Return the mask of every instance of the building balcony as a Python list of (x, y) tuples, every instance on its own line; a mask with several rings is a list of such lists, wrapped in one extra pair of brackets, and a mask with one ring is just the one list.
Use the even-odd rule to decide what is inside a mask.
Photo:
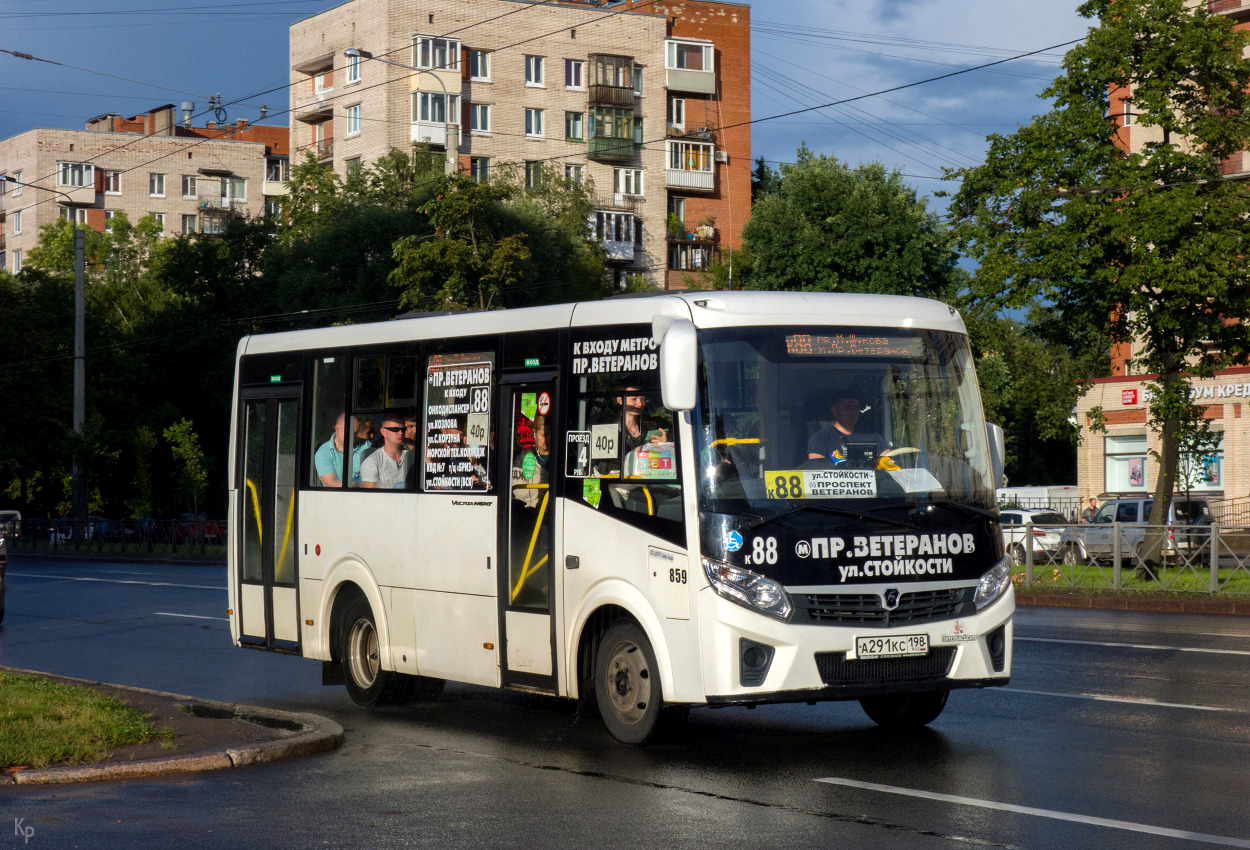
[(59, 202), (69, 205), (91, 205), (95, 203), (96, 197), (96, 191), (94, 185), (78, 187), (63, 185), (58, 185), (57, 188), (58, 193), (62, 193), (65, 200)]
[(589, 105), (594, 106), (613, 106), (631, 109), (635, 106), (635, 94), (632, 87), (597, 84), (592, 84), (589, 88)]
[(1224, 14), (1239, 20), (1250, 17), (1250, 0), (1208, 0), (1208, 11), (1212, 14)]
[(305, 153), (311, 153), (319, 163), (332, 159), (333, 155), (333, 141), (331, 138), (301, 146), (294, 151), (302, 158)]
[(672, 68), (666, 68), (666, 86), (670, 92), (682, 92), (706, 94), (712, 95), (716, 93), (717, 85), (715, 71), (711, 70), (696, 70)]
[(588, 158), (612, 161), (629, 161), (634, 158), (635, 150), (632, 137), (595, 136), (587, 140), (588, 147), (587, 154)]
[(275, 181), (265, 180), (262, 185), (262, 192), (265, 197), (282, 196), (289, 194), (289, 187), (287, 181)]
[(596, 193), (594, 201), (597, 210), (622, 211), (626, 212), (641, 213), (645, 197), (638, 195), (630, 195), (619, 193)]
[(669, 188), (700, 191), (715, 191), (715, 175), (713, 171), (707, 170), (692, 170), (669, 168), (666, 171), (666, 186)]
[(315, 124), (333, 117), (333, 90), (320, 92), (299, 94), (295, 95), (294, 113), (295, 119), (303, 123)]
[[(415, 121), (411, 123), (410, 141), (414, 143), (423, 143), (433, 147), (446, 149), (448, 145), (448, 126), (445, 122)], [(453, 126), (452, 136), (454, 140), (458, 138)]]

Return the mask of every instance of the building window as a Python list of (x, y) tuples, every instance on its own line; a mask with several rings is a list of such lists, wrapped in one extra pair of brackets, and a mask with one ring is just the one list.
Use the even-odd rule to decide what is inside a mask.
[(361, 104), (346, 107), (346, 136), (358, 135), (361, 131)]
[(116, 210), (106, 210), (104, 214), (105, 228), (105, 233), (112, 233), (112, 222), (116, 214)]
[(237, 177), (223, 178), (222, 187), (223, 197), (231, 201), (242, 202), (246, 201), (246, 186), (247, 182), (245, 178)]
[(713, 168), (714, 154), (714, 146), (705, 143), (679, 142), (669, 141), (669, 157), (668, 168), (675, 170), (711, 172)]
[(87, 224), (87, 212), (85, 208), (60, 207), (60, 218), (78, 224)]
[(426, 36), (415, 36), (414, 41), (414, 64), (418, 67), (424, 69), (459, 70), (460, 43), (458, 39), (454, 39)]
[(580, 90), (584, 90), (585, 86), (585, 62), (581, 60), (565, 59), (565, 84), (566, 88)]
[(13, 275), (22, 271), (22, 250), (18, 249), (13, 251)]
[(314, 75), (314, 92), (321, 93), (332, 90), (333, 86), (332, 81), (332, 71), (323, 71)]
[(121, 190), (120, 183), (121, 175), (121, 171), (105, 171), (104, 176), (104, 187), (106, 194), (121, 195)]
[(565, 164), (565, 179), (578, 184), (583, 184), (583, 165), (577, 165)]
[(536, 138), (541, 138), (543, 135), (543, 119), (545, 110), (533, 108), (525, 108), (525, 132), (527, 137)]
[(488, 178), (489, 158), (485, 157), (472, 157), (470, 161), (470, 174), (473, 180), (478, 183), (485, 183)]
[(153, 212), (149, 213), (159, 226), (160, 228), (160, 235), (164, 235), (165, 229), (165, 214), (160, 212)]
[(614, 192), (626, 195), (643, 195), (643, 170), (632, 168), (614, 168)]
[(192, 198), (197, 197), (197, 177), (193, 175), (182, 175), (182, 196), (185, 198)]
[(635, 116), (633, 124), (633, 141), (636, 146), (642, 146), (644, 142), (643, 127), (643, 118)]
[(1212, 447), (1201, 452), (1181, 452), (1179, 458), (1177, 491), (1210, 491), (1223, 489), (1223, 466), (1224, 456), (1223, 435), (1219, 434), (1219, 442)]
[(11, 194), (15, 197), (20, 196), (22, 192), (22, 171), (15, 171), (12, 178), (16, 185)]
[(266, 158), (266, 173), (265, 180), (269, 182), (286, 182), (289, 178), (289, 160), (285, 157)]
[(710, 266), (712, 259), (712, 247), (705, 245), (696, 245), (686, 242), (675, 241), (669, 243), (669, 251), (668, 266), (669, 270), (694, 271), (706, 271)]
[(633, 123), (633, 110), (620, 109), (607, 107), (595, 107), (590, 111), (591, 137), (606, 137), (629, 140)]
[(632, 81), (634, 94), (640, 98), (643, 94), (643, 67), (635, 65), (633, 69)]
[(413, 121), (417, 121), (442, 124), (459, 124), (459, 95), (445, 95), (441, 92), (432, 92), (420, 91), (413, 93)]
[(681, 98), (671, 98), (669, 104), (668, 122), (670, 127), (680, 130), (684, 130), (685, 122), (685, 99)]
[(472, 80), (477, 81), (490, 81), (490, 52), (482, 50), (470, 50), (470, 75)]
[(94, 166), (88, 163), (59, 162), (58, 167), (58, 175), (57, 184), (61, 186), (80, 187), (94, 186)]
[(276, 198), (266, 198), (265, 205), (265, 216), (269, 219), (276, 219), (280, 218), (282, 209), (280, 200)]
[(346, 159), (344, 165), (346, 175), (350, 177), (359, 173), (362, 168), (362, 158), (358, 156)]
[(542, 185), (542, 161), (525, 161), (525, 184), (527, 188), (536, 188)]
[(1137, 491), (1146, 491), (1146, 483), (1147, 435), (1110, 435), (1105, 438), (1105, 489), (1110, 492)]
[(635, 226), (635, 216), (631, 213), (599, 211), (595, 213), (595, 240), (603, 242), (613, 242), (631, 244), (635, 242), (635, 237), (638, 232)]
[(683, 223), (683, 228), (686, 217), (686, 199), (683, 197), (669, 195), (668, 212), (670, 216), (675, 216), (678, 221)]
[(470, 104), (470, 129), (475, 132), (488, 133), (491, 131), (490, 111), (490, 105), (486, 104)]
[(669, 41), (666, 45), (666, 67), (670, 69), (689, 70), (712, 70), (712, 44), (692, 44)]
[(194, 214), (183, 214), (181, 218), (182, 220), (182, 228), (181, 232), (184, 234), (192, 234), (196, 233), (197, 225), (197, 216)]
[(525, 58), (525, 66), (526, 84), (532, 86), (544, 86), (544, 58), (539, 56), (531, 56), (527, 55)]
[(165, 197), (165, 175), (162, 173), (149, 173), (149, 194), (153, 197)]
[(565, 112), (565, 137), (569, 140), (584, 141), (584, 116), (582, 112)]
[(22, 233), (22, 211), (14, 211), (13, 220), (12, 231), (15, 236)]
[(361, 78), (361, 56), (357, 55), (350, 55), (348, 59), (346, 78), (346, 82), (350, 84), (359, 82)]

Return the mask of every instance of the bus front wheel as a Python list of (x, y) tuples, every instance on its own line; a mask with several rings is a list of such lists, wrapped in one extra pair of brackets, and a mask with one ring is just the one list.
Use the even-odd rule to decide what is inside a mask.
[(358, 705), (366, 707), (406, 704), (416, 698), (413, 677), (381, 669), (379, 638), (373, 613), (365, 598), (356, 598), (347, 607), (340, 632), (341, 638), (339, 657), (346, 688), (351, 699)]
[(870, 719), (880, 726), (891, 729), (917, 728), (929, 724), (940, 715), (948, 699), (949, 690), (882, 695), (860, 699), (861, 706)]
[(681, 708), (665, 709), (658, 668), (652, 648), (642, 629), (630, 622), (619, 622), (608, 628), (600, 642), (595, 665), (595, 693), (600, 715), (609, 731), (619, 742), (630, 744), (644, 744), (651, 740), (666, 727), (674, 725), (686, 715)]

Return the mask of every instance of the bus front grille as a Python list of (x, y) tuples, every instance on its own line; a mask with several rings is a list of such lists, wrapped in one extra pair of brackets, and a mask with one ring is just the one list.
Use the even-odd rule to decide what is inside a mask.
[[(807, 622), (814, 624), (841, 625), (845, 624), (866, 625), (881, 628), (946, 620), (969, 615), (974, 588), (952, 588), (939, 590), (901, 593), (897, 607), (891, 611), (884, 608), (880, 594), (794, 594), (797, 612), (805, 612)], [(802, 613), (795, 621), (803, 622)]]
[(954, 660), (956, 650), (952, 646), (932, 649), (927, 656), (883, 659), (847, 660), (844, 652), (830, 652), (816, 653), (815, 658), (822, 681), (826, 685), (847, 685), (933, 679), (947, 676)]

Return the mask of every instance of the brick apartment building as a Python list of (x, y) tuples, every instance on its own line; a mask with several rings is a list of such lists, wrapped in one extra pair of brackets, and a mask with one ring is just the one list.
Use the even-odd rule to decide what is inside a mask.
[(231, 125), (194, 127), (170, 104), (130, 117), (109, 113), (90, 119), (82, 130), (35, 128), (0, 141), (0, 174), (9, 179), (0, 192), (0, 267), (16, 273), (38, 240), (41, 226), (67, 217), (103, 232), (116, 212), (124, 211), (132, 223), (149, 214), (162, 221), (165, 234), (221, 231), (230, 217), (262, 215), (285, 195), (290, 153), (287, 127), (254, 125), (241, 120)]
[[(1162, 447), (1159, 435), (1148, 427), (1149, 382), (1156, 376), (1133, 373), (1132, 358), (1141, 351), (1137, 341), (1125, 341), (1111, 348), (1111, 377), (1098, 379), (1077, 403), (1076, 414), (1082, 438), (1078, 451), (1077, 483), (1083, 498), (1138, 493), (1153, 493), (1157, 482), (1158, 466), (1151, 455)], [(1199, 457), (1183, 458), (1178, 489), (1213, 497), (1237, 498), (1250, 494), (1250, 368), (1228, 368), (1207, 379), (1191, 379), (1191, 396), (1203, 406), (1212, 431), (1220, 435), (1217, 447)], [(1129, 93), (1117, 89), (1111, 92), (1111, 112), (1118, 116), (1118, 138), (1130, 151), (1141, 151), (1148, 142), (1163, 140), (1160, 129), (1137, 124), (1122, 100)], [(1250, 0), (1197, 0), (1206, 3), (1210, 12), (1230, 16), (1238, 29), (1250, 28)], [(1243, 175), (1250, 171), (1250, 153), (1242, 152), (1223, 162), (1221, 169), (1225, 175)], [(1106, 424), (1106, 433), (1090, 430), (1090, 411), (1100, 407)]]
[(351, 0), (290, 27), (291, 139), (297, 161), (309, 153), (341, 172), (374, 161), (389, 150), (423, 142), (447, 155), (448, 166), (483, 179), (505, 164), (533, 178), (540, 164), (560, 176), (593, 181), (596, 213), (590, 225), (605, 248), (615, 281), (639, 272), (655, 287), (699, 286), (709, 262), (725, 247), (736, 247), (750, 208), (750, 101), (749, 6), (700, 0), (660, 3), (632, 0), (602, 6), (597, 0), (537, 3), (526, 0)]

